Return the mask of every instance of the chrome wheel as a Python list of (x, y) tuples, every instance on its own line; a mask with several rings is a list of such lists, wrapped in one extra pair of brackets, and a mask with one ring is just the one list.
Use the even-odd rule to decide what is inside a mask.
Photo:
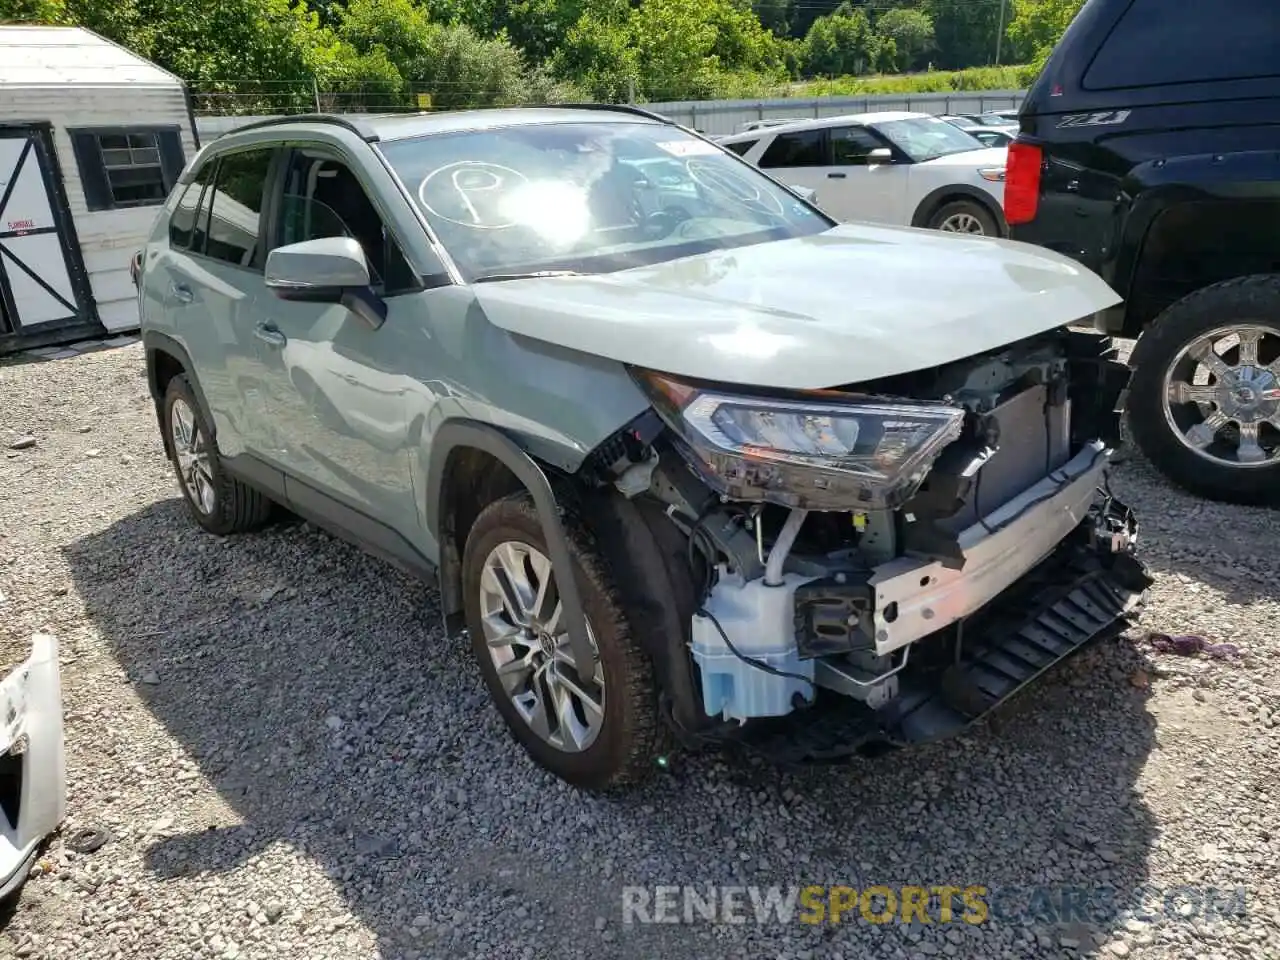
[(936, 228), (942, 231), (976, 235), (986, 235), (982, 222), (975, 215), (964, 212), (959, 212), (946, 217)]
[(480, 610), (484, 641), (501, 685), (521, 718), (538, 737), (560, 751), (575, 753), (588, 749), (599, 735), (604, 719), (605, 701), (604, 678), (596, 641), (588, 622), (588, 635), (596, 659), (590, 682), (580, 682), (567, 632), (561, 624), (562, 609), (550, 560), (536, 548), (519, 541), (505, 541), (493, 549), (485, 559), (480, 580)]
[(213, 513), (215, 506), (215, 489), (210, 464), (210, 453), (207, 441), (196, 419), (194, 411), (184, 399), (177, 397), (170, 407), (170, 431), (179, 476), (189, 499), (201, 513), (208, 515)]
[(1208, 460), (1235, 467), (1249, 468), (1274, 464), (1280, 449), (1280, 326), (1240, 325), (1215, 329), (1195, 339), (1178, 353), (1165, 375), (1165, 413), (1168, 424), (1186, 447)]

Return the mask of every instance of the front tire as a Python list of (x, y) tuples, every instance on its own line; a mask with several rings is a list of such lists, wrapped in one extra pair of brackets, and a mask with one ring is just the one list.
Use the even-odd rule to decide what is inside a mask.
[(530, 496), (521, 492), (488, 505), (478, 516), (468, 535), (461, 564), (466, 616), (474, 653), (490, 694), (510, 732), (536, 762), (568, 783), (590, 789), (606, 789), (640, 781), (652, 772), (661, 734), (652, 664), (635, 641), (619, 593), (586, 529), (571, 515), (565, 521), (571, 557), (596, 658), (594, 674), (588, 683), (577, 679), (554, 580), (565, 573), (552, 570), (541, 522)]
[(1233, 279), (1201, 289), (1168, 307), (1140, 337), (1129, 362), (1134, 367), (1128, 403), (1128, 421), (1136, 445), (1160, 472), (1183, 489), (1209, 499), (1238, 504), (1272, 504), (1280, 501), (1280, 276), (1266, 275)]
[(169, 381), (162, 404), (162, 421), (165, 432), (165, 446), (188, 508), (196, 522), (207, 531), (220, 535), (252, 531), (264, 525), (271, 516), (272, 502), (260, 492), (231, 477), (224, 468), (205, 415), (186, 376), (178, 374)]
[(969, 200), (957, 200), (943, 205), (930, 216), (927, 226), (932, 229), (973, 236), (1000, 237), (1000, 231), (995, 217), (980, 202)]

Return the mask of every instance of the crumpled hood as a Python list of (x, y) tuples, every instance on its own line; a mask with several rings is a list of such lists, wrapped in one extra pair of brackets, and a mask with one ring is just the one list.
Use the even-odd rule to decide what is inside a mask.
[(1028, 244), (905, 228), (847, 224), (813, 236), (738, 248), (598, 276), (534, 278), (476, 285), (475, 295), (490, 321), (509, 332), (674, 375), (785, 389), (821, 389), (927, 368), (975, 354), (1079, 320), (1121, 300), (1098, 276), (1066, 257)]

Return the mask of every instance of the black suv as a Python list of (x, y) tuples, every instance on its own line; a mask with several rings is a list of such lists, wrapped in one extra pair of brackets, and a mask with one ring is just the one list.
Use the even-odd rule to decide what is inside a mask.
[(1251, 503), (1280, 500), (1280, 7), (1275, 0), (1087, 0), (1034, 84), (1019, 115), (1020, 133), (1009, 152), (1005, 204), (1012, 238), (1045, 246), (1075, 258), (1104, 278), (1125, 301), (1097, 318), (1108, 333), (1137, 339), (1128, 401), (1129, 427), (1138, 446), (1165, 475), (1189, 490), (1214, 499)]

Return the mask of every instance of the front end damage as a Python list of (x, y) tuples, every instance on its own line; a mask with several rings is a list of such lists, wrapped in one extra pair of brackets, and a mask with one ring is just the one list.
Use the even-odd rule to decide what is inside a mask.
[(654, 411), (599, 449), (592, 468), (629, 499), (656, 504), (682, 536), (693, 595), (684, 643), (692, 663), (696, 721), (673, 716), (688, 742), (735, 741), (783, 762), (829, 760), (953, 735), (1094, 638), (1119, 632), (1139, 608), (1150, 580), (1134, 553), (1138, 525), (1130, 510), (1110, 493), (1106, 472), (1119, 436), (1118, 408), (1129, 370), (1115, 360), (1108, 340), (1063, 329), (933, 369), (831, 390), (801, 393), (751, 390), (672, 378), (642, 370), (634, 375), (654, 400)]
[(0, 903), (7, 900), (22, 888), (44, 840), (59, 826), (66, 812), (65, 764), (58, 639), (49, 634), (35, 634), (30, 656), (0, 680)]

